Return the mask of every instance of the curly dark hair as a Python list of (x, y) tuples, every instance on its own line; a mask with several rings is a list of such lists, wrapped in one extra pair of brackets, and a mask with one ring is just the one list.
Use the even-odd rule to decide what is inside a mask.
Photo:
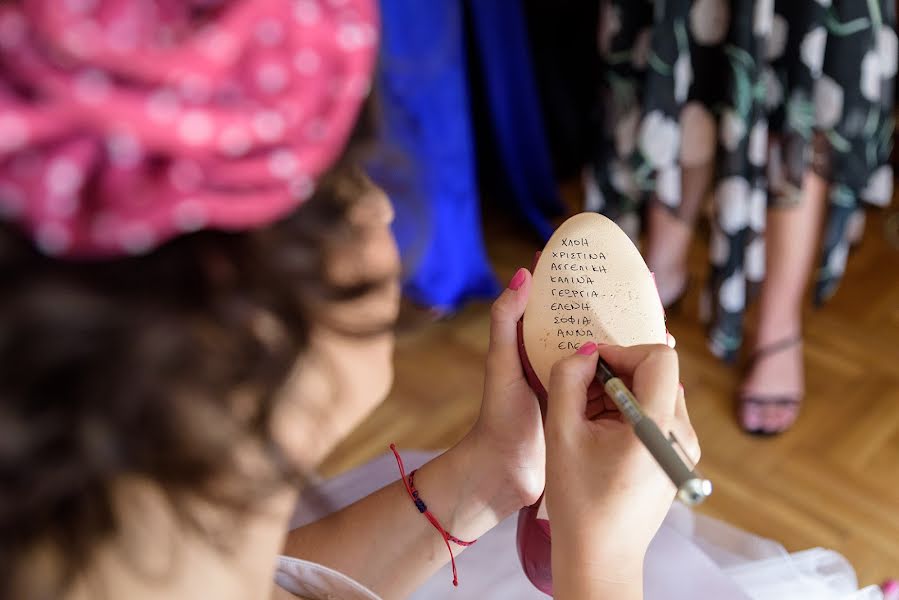
[[(273, 440), (270, 423), (279, 389), (308, 344), (312, 321), (320, 321), (324, 303), (358, 298), (384, 282), (370, 281), (345, 286), (327, 279), (325, 264), (332, 252), (358, 234), (347, 213), (371, 184), (353, 165), (371, 133), (363, 118), (345, 159), (320, 181), (314, 196), (292, 214), (267, 228), (241, 233), (202, 231), (175, 240), (147, 255), (99, 262), (67, 262), (45, 257), (12, 225), (0, 223), (0, 558), (0, 600), (56, 597), (91, 560), (93, 550), (118, 532), (111, 484), (124, 476), (140, 476), (160, 484), (174, 510), (189, 526), (202, 527), (186, 508), (186, 498), (199, 498), (243, 512), (276, 487), (298, 476)], [(241, 485), (221, 486), (222, 477), (240, 472), (232, 450), (246, 436), (261, 441), (275, 467), (272, 475), (239, 473)], [(51, 552), (53, 572), (29, 573), (35, 552)], [(236, 390), (249, 392), (260, 401), (235, 407)]]

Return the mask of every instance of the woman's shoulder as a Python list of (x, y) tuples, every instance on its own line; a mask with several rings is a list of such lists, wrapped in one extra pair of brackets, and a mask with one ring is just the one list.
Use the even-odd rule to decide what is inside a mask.
[(322, 565), (292, 557), (280, 556), (277, 562), (275, 576), (275, 588), (270, 600), (295, 600), (299, 598), (306, 600), (381, 600), (378, 596), (346, 575)]

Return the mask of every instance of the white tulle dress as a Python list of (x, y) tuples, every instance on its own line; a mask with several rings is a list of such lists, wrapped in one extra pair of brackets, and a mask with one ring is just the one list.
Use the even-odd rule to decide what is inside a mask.
[[(859, 590), (854, 570), (845, 558), (833, 551), (817, 548), (789, 554), (777, 543), (740, 530), (714, 519), (695, 514), (676, 502), (649, 548), (645, 565), (645, 600), (879, 600), (883, 598), (880, 588), (872, 586)], [(530, 584), (520, 566), (515, 543), (516, 515), (501, 523), (458, 557), (459, 587), (454, 589), (448, 566), (440, 570), (412, 595), (413, 600), (456, 600), (474, 598), (488, 600), (540, 600), (547, 597)], [(283, 556), (276, 567), (276, 582), (285, 589), (308, 599), (377, 600), (377, 596), (352, 580), (323, 566)], [(336, 510), (397, 479), (396, 465), (392, 456), (386, 454), (368, 464), (333, 479), (321, 483), (320, 490)], [(295, 527), (323, 517), (326, 509), (301, 502), (291, 524)], [(409, 468), (416, 468), (433, 457), (434, 453), (404, 452), (404, 460)]]

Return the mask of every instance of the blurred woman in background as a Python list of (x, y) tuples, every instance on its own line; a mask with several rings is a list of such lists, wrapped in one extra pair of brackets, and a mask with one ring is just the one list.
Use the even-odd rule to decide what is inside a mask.
[(714, 196), (710, 246), (710, 272), (700, 311), (709, 324), (709, 346), (717, 356), (735, 361), (743, 340), (743, 317), (748, 298), (760, 296), (759, 320), (737, 401), (740, 424), (748, 432), (763, 434), (783, 433), (796, 420), (804, 392), (802, 345), (802, 303), (815, 258), (822, 218), (826, 214), (819, 265), (815, 277), (815, 302), (822, 303), (834, 293), (844, 271), (850, 246), (861, 234), (864, 205), (886, 206), (892, 196), (892, 171), (888, 161), (893, 129), (893, 98), (897, 61), (894, 1), (857, 2), (852, 0), (665, 0), (655, 3), (603, 0), (598, 40), (604, 64), (605, 114), (599, 149), (587, 183), (588, 205), (611, 216), (636, 236), (638, 211), (646, 200), (646, 260), (655, 274), (662, 301), (671, 308), (688, 290), (687, 251), (706, 196)]

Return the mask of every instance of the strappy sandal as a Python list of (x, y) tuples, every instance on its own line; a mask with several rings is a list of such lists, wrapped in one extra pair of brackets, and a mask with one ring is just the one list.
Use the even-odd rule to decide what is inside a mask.
[(668, 303), (663, 305), (666, 315), (670, 316), (681, 313), (686, 296), (692, 286), (692, 280), (690, 274), (685, 275), (684, 283), (679, 291)]
[[(692, 286), (693, 282), (690, 272), (686, 271), (680, 288), (676, 294), (666, 302), (662, 302), (667, 317), (680, 313), (687, 295)], [(692, 220), (686, 218), (675, 210), (656, 199), (655, 201), (661, 206), (678, 222), (683, 226), (689, 229), (693, 229), (695, 225)], [(653, 272), (653, 278), (655, 281), (655, 276)]]
[[(746, 393), (739, 393), (737, 400), (738, 420), (743, 430), (752, 435), (765, 436), (772, 436), (782, 433), (787, 430), (770, 430), (762, 428), (752, 429), (746, 425), (745, 412), (748, 406), (772, 406), (783, 407), (792, 409), (794, 423), (798, 414), (802, 398), (802, 394), (794, 396), (786, 395), (762, 395)], [(747, 363), (746, 372), (750, 370), (761, 360), (788, 349), (802, 342), (802, 335), (796, 335), (767, 345), (756, 350), (752, 355)]]

